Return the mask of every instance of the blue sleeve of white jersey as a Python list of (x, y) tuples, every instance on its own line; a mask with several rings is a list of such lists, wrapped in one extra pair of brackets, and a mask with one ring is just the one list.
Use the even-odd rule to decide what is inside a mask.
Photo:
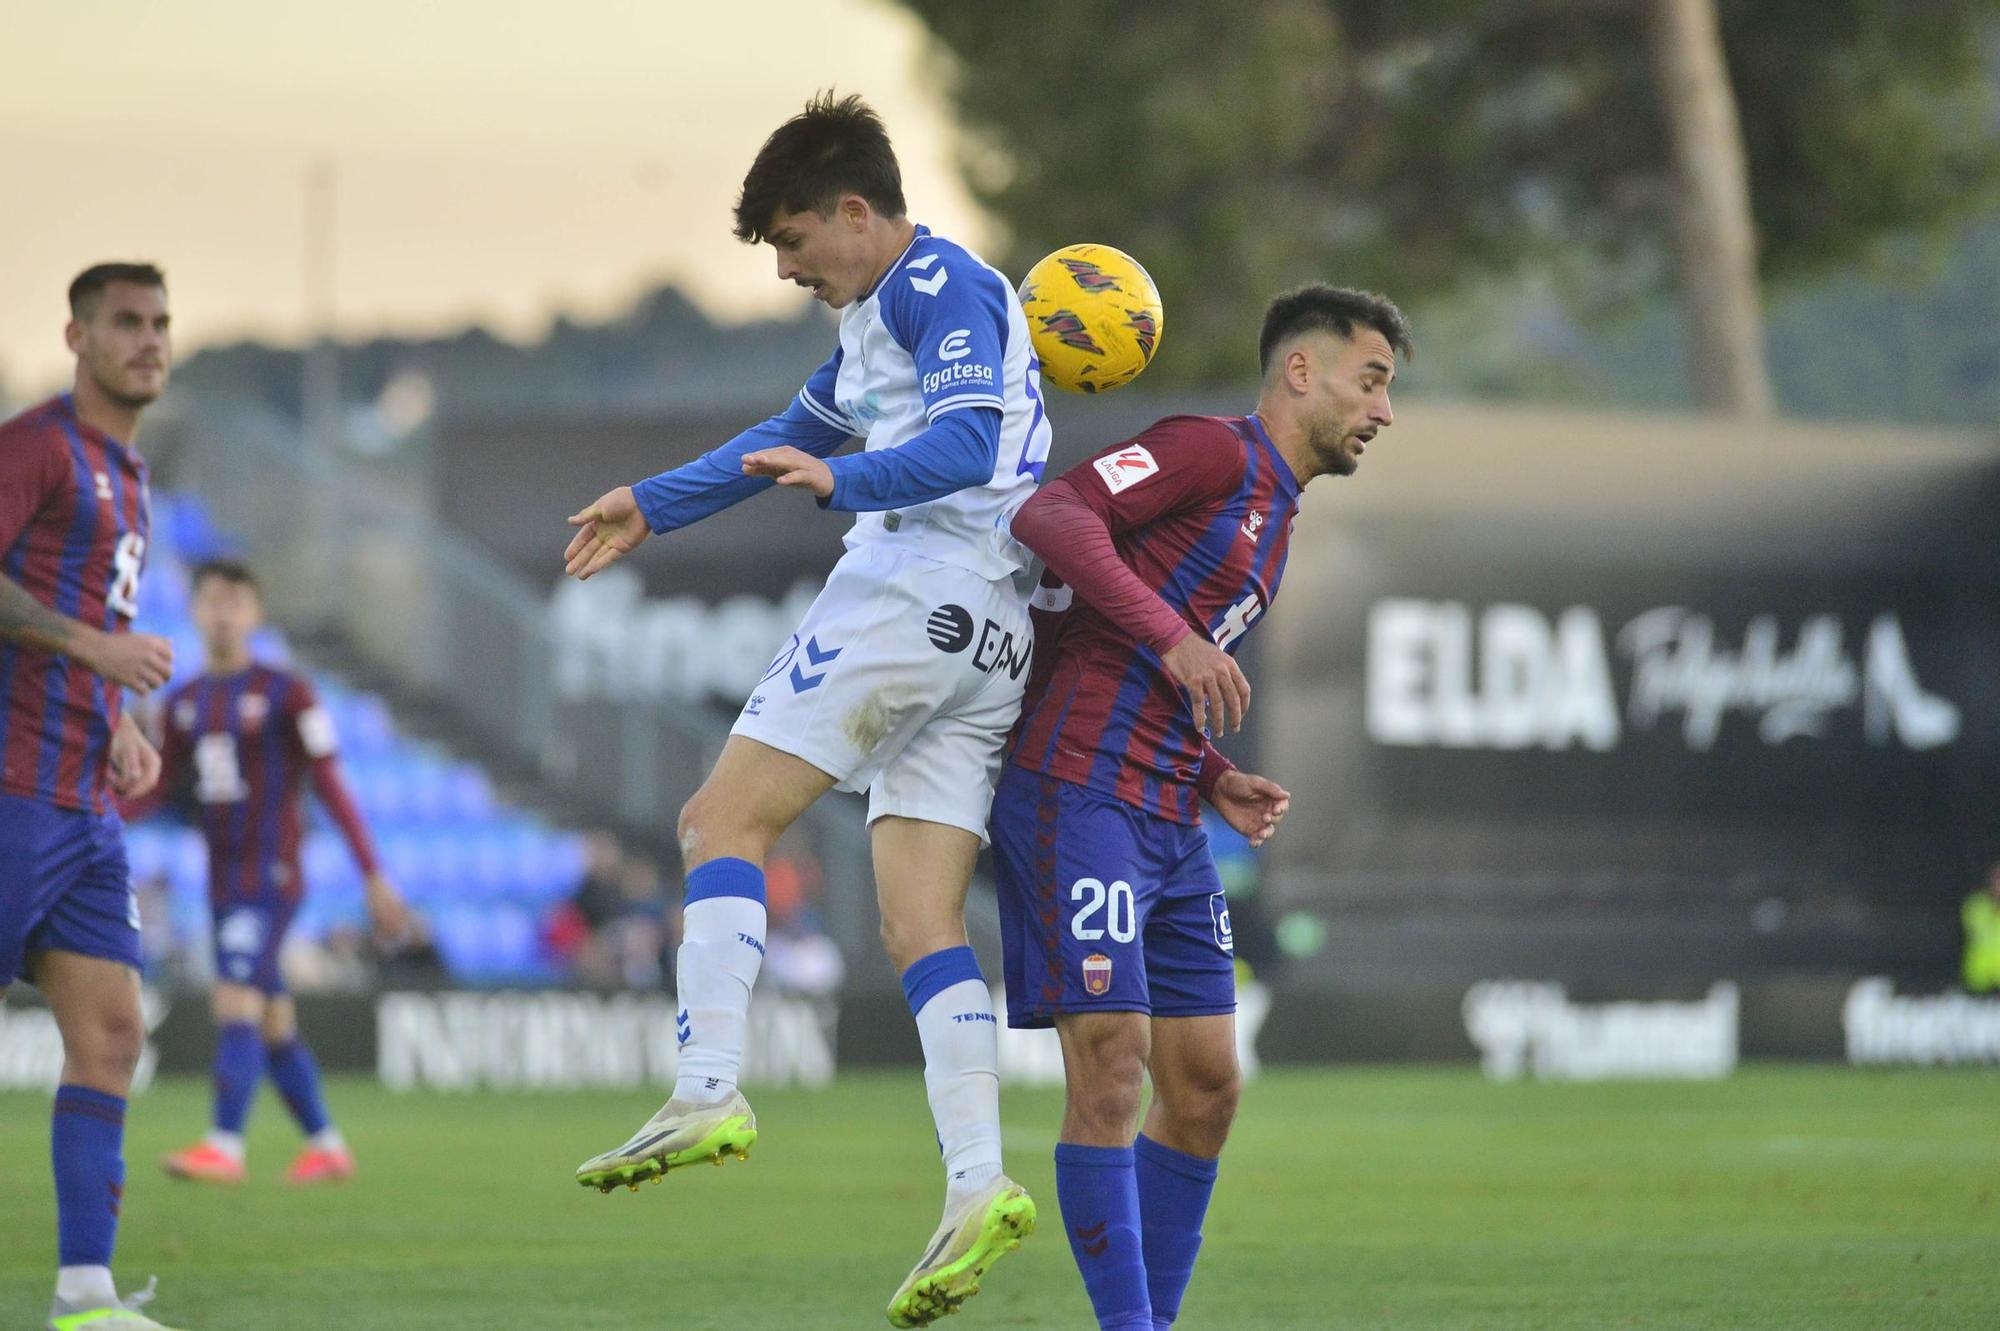
[(684, 527), (775, 485), (773, 478), (744, 476), (740, 463), (745, 454), (766, 448), (788, 446), (825, 458), (855, 434), (832, 407), (841, 353), (837, 350), (784, 410), (691, 462), (633, 485), (634, 497), (652, 532), (663, 533)]
[(923, 433), (899, 446), (830, 459), (828, 464), (834, 475), (834, 491), (821, 507), (844, 511), (875, 511), (899, 508), (930, 501), (992, 480), (1002, 416), (995, 408), (950, 411)]
[(891, 509), (926, 502), (991, 481), (997, 460), (1010, 295), (997, 274), (960, 252), (918, 246), (926, 251), (902, 262), (885, 280), (879, 298), (885, 328), (913, 359), (930, 429), (894, 448), (877, 450), (834, 460), (835, 490), (826, 507), (852, 511)]

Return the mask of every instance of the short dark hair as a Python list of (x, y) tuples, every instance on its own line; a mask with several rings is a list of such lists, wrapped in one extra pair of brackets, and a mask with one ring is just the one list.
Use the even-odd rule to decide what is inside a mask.
[(213, 578), (229, 584), (247, 587), (261, 598), (261, 587), (255, 575), (246, 563), (235, 558), (210, 558), (197, 565), (192, 572), (190, 586), (197, 590), (204, 581)]
[(1394, 351), (1408, 361), (1415, 354), (1408, 323), (1401, 311), (1387, 298), (1375, 293), (1317, 283), (1279, 294), (1268, 306), (1259, 340), (1260, 372), (1268, 371), (1276, 348), (1286, 339), (1305, 332), (1333, 331), (1345, 339), (1352, 337), (1357, 325), (1369, 327), (1380, 333)]
[(166, 285), (164, 273), (155, 264), (136, 262), (109, 262), (94, 265), (86, 269), (73, 280), (68, 289), (68, 303), (73, 317), (80, 320), (87, 319), (94, 308), (98, 298), (110, 284), (122, 282), (155, 287), (165, 291)]
[(855, 94), (837, 99), (831, 89), (816, 95), (801, 113), (784, 123), (768, 137), (745, 177), (736, 207), (734, 235), (752, 245), (763, 241), (771, 221), (780, 211), (794, 213), (809, 210), (828, 217), (843, 194), (858, 194), (883, 216), (900, 219), (906, 211), (899, 166), (881, 118)]

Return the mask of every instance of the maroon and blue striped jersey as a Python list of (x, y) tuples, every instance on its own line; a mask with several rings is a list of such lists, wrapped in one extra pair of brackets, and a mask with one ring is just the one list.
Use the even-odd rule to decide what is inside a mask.
[(191, 794), (209, 852), (211, 899), (216, 906), (267, 899), (297, 900), (303, 892), (299, 860), (303, 834), (302, 799), (307, 779), (342, 832), (364, 874), (377, 871), (375, 850), (340, 772), (333, 724), (306, 678), (269, 665), (255, 664), (236, 672), (200, 675), (173, 690), (165, 701), (161, 780), (145, 799), (125, 803), (126, 816), (137, 818), (184, 792)]
[[(145, 464), (133, 450), (81, 421), (67, 393), (0, 424), (0, 571), (49, 609), (96, 629), (122, 634), (135, 614), (151, 518)], [(108, 744), (122, 711), (122, 691), (67, 656), (0, 640), (0, 792), (99, 814), (110, 809)]]
[(1195, 724), (1188, 695), (1165, 670), (1161, 656), (1190, 631), (1202, 632), (1231, 654), (1277, 595), (1301, 486), (1257, 418), (1176, 416), (1096, 455), (1046, 486), (1014, 522), (1014, 533), (1040, 552), (1058, 547), (1070, 516), (1103, 523), (1120, 562), (1165, 604), (1108, 613), (1089, 586), (1073, 590), (1047, 574), (1033, 600), (1037, 646), (1030, 683), (1012, 740), (1011, 762), (1081, 786), (1179, 823), (1199, 822), (1197, 785), (1209, 747)]

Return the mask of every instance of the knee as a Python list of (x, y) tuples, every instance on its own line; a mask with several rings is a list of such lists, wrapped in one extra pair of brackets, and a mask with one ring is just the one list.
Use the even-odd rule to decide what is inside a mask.
[(262, 1026), (268, 1014), (268, 1007), (261, 992), (248, 986), (225, 983), (217, 983), (210, 1003), (217, 1026), (245, 1023)]
[(1145, 1050), (1142, 1029), (1138, 1035), (1110, 1032), (1075, 1042), (1066, 1073), (1069, 1116), (1079, 1126), (1104, 1139), (1128, 1138), (1137, 1117), (1145, 1079)]
[(290, 1011), (281, 1009), (275, 1004), (266, 1008), (259, 1024), (262, 1038), (267, 1045), (275, 1047), (283, 1046), (295, 1038), (296, 1032), (295, 1019)]
[(699, 853), (704, 831), (708, 830), (710, 802), (706, 798), (705, 788), (688, 799), (679, 812), (676, 824), (677, 843), (681, 851), (685, 867), (691, 868), (700, 863), (702, 858)]
[(137, 1010), (105, 1012), (84, 1025), (72, 1047), (64, 1051), (71, 1075), (80, 1081), (128, 1087), (144, 1050), (145, 1034), (143, 1019)]
[(919, 910), (899, 909), (894, 912), (884, 911), (880, 931), (883, 947), (899, 975), (921, 959), (942, 950), (966, 943), (962, 922), (929, 915)]
[(1190, 1115), (1198, 1124), (1219, 1135), (1226, 1134), (1236, 1115), (1240, 1101), (1242, 1085), (1240, 1074), (1232, 1067), (1226, 1074), (1196, 1087), (1193, 1092), (1194, 1101)]
[(106, 1058), (128, 1079), (136, 1069), (144, 1049), (146, 1034), (142, 1017), (136, 1010), (110, 1018), (104, 1025), (103, 1034)]
[(915, 946), (907, 922), (898, 917), (883, 913), (880, 926), (880, 935), (883, 946), (893, 966), (899, 974), (908, 968), (924, 954), (914, 951)]
[(681, 807), (676, 823), (676, 833), (684, 870), (689, 871), (712, 859), (735, 856), (761, 861), (782, 828), (770, 829), (762, 826), (751, 811), (740, 802), (726, 798), (705, 785)]
[(1158, 1098), (1162, 1111), (1174, 1125), (1177, 1136), (1198, 1139), (1219, 1148), (1232, 1125), (1240, 1100), (1243, 1079), (1233, 1059), (1228, 1062), (1190, 1069), (1158, 1087)]

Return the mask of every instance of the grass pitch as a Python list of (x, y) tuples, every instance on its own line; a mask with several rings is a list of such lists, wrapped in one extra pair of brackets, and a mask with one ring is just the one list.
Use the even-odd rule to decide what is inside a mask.
[[(1488, 1085), (1469, 1070), (1272, 1071), (1248, 1090), (1181, 1322), (1184, 1328), (1590, 1328), (1957, 1328), (2000, 1325), (2000, 1074), (1758, 1067), (1718, 1084)], [(880, 1310), (935, 1226), (943, 1188), (919, 1073), (847, 1077), (827, 1092), (752, 1091), (763, 1134), (749, 1163), (678, 1171), (663, 1184), (601, 1197), (570, 1180), (575, 1163), (626, 1136), (657, 1106), (654, 1094), (396, 1096), (360, 1080), (333, 1080), (329, 1099), (361, 1162), (353, 1184), (301, 1193), (277, 1182), (297, 1143), (281, 1106), (267, 1092), (251, 1123), (251, 1182), (229, 1191), (168, 1181), (156, 1161), (204, 1126), (206, 1083), (168, 1081), (135, 1102), (128, 1131), (130, 1170), (117, 1270), (128, 1288), (160, 1275), (159, 1317), (191, 1331), (355, 1331), (502, 1327), (764, 1331), (886, 1327)], [(1010, 1170), (1042, 1204), (1042, 1231), (996, 1269), (952, 1328), (1082, 1328), (1093, 1323), (1061, 1229), (1050, 1162), (1060, 1097), (1012, 1091), (1004, 1099)], [(0, 1093), (0, 1327), (35, 1326), (45, 1311), (54, 1257), (45, 1096)]]

